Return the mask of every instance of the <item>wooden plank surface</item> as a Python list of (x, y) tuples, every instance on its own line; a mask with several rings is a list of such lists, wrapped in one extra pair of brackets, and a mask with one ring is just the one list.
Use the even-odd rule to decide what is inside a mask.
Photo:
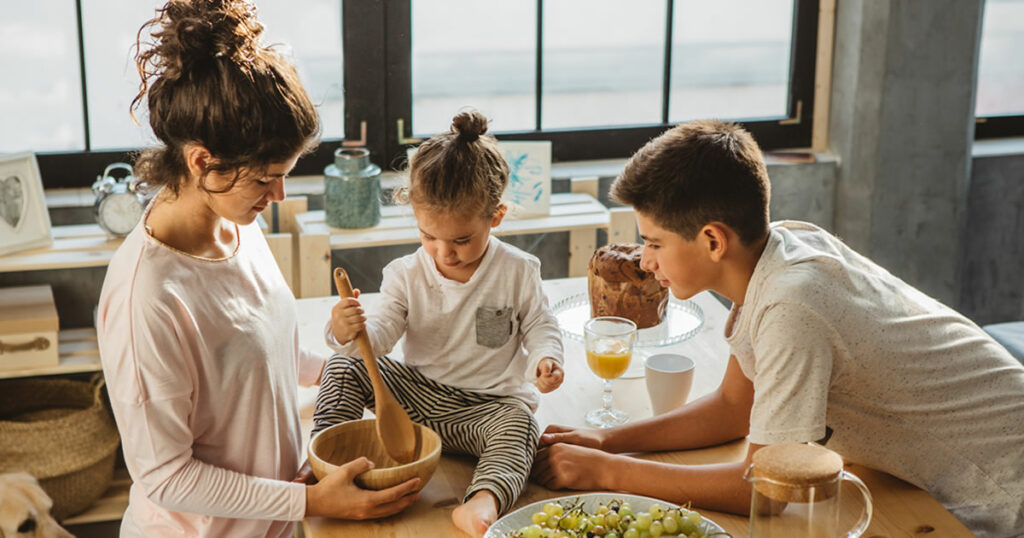
[[(53, 241), (51, 246), (13, 253), (0, 257), (0, 273), (92, 267), (100, 267), (108, 265), (114, 253), (123, 241), (123, 238), (110, 235), (105, 232), (96, 224), (54, 226), (51, 230)], [(268, 224), (261, 214), (257, 216), (257, 223), (265, 233), (269, 232)]]
[[(373, 228), (346, 230), (329, 227), (325, 221), (325, 212), (321, 210), (296, 215), (296, 222), (300, 235), (311, 234), (326, 234), (330, 236), (331, 249), (342, 249), (414, 243), (419, 240), (419, 231), (410, 206), (383, 206), (381, 223)], [(588, 194), (560, 193), (552, 196), (551, 212), (550, 216), (517, 218), (514, 214), (508, 216), (498, 228), (494, 230), (495, 235), (508, 235), (602, 228), (608, 226), (608, 210)]]
[[(382, 221), (373, 228), (346, 230), (329, 227), (325, 221), (325, 211), (312, 211), (295, 215), (294, 220), (298, 238), (298, 279), (296, 297), (317, 297), (331, 294), (330, 251), (415, 243), (419, 241), (419, 230), (410, 205), (388, 205), (382, 207)], [(586, 275), (587, 263), (596, 246), (596, 230), (608, 227), (610, 218), (608, 209), (587, 192), (553, 194), (551, 198), (551, 213), (547, 216), (517, 218), (511, 214), (492, 232), (498, 236), (568, 231), (570, 235), (570, 250), (568, 258), (568, 274), (573, 277)], [(596, 178), (574, 182), (574, 188), (596, 190)]]
[(111, 237), (95, 224), (57, 226), (52, 228), (53, 245), (47, 247), (28, 250), (0, 256), (0, 273), (7, 272), (106, 266), (124, 239), (118, 237)]
[[(420, 499), (403, 513), (383, 520), (359, 522), (317, 518), (304, 519), (303, 529), (307, 538), (361, 537), (418, 538), (425, 536), (463, 536), (451, 525), (451, 512), (459, 503), (472, 478), (475, 462), (473, 458), (444, 455), (434, 476), (422, 491)], [(962, 524), (926, 492), (881, 472), (857, 466), (848, 466), (847, 470), (855, 474), (867, 484), (874, 498), (874, 517), (865, 536), (882, 537), (939, 536), (956, 538), (973, 536)], [(536, 416), (541, 428), (553, 423), (579, 427), (584, 426), (584, 412), (601, 405), (601, 382), (586, 367), (582, 343), (565, 338), (565, 382), (558, 390), (542, 396)], [(721, 381), (728, 358), (728, 346), (722, 335), (728, 311), (708, 293), (700, 293), (693, 299), (705, 313), (705, 322), (694, 338), (666, 348), (651, 348), (645, 352), (675, 352), (694, 358), (696, 365), (690, 401), (713, 391)], [(679, 464), (702, 464), (743, 460), (748, 448), (745, 440), (704, 449), (636, 455), (641, 458)], [(323, 325), (336, 298), (327, 297), (300, 300), (300, 340), (305, 348), (324, 353), (327, 349), (323, 341)], [(643, 378), (616, 380), (613, 384), (614, 405), (636, 418), (650, 417), (651, 412)], [(544, 290), (551, 304), (586, 290), (586, 278), (570, 278), (544, 281)], [(748, 537), (750, 521), (745, 516), (701, 510), (702, 514), (719, 524), (735, 538)], [(576, 493), (571, 491), (552, 491), (530, 482), (514, 506), (520, 507), (533, 502)], [(842, 521), (852, 524), (860, 514), (862, 504), (853, 490), (843, 489), (841, 514)], [(302, 413), (306, 446), (315, 392), (311, 391)], [(367, 311), (372, 313), (377, 294), (365, 294), (361, 299)]]

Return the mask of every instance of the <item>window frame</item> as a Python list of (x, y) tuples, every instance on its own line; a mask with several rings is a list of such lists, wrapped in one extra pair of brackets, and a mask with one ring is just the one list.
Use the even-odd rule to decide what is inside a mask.
[[(671, 87), (671, 40), (673, 20), (673, 0), (666, 0), (666, 32), (661, 111), (661, 124), (601, 128), (540, 130), (543, 99), (539, 97), (543, 87), (542, 70), (543, 0), (536, 0), (538, 13), (536, 35), (537, 42), (535, 124), (534, 130), (495, 133), (500, 140), (552, 140), (552, 158), (555, 162), (628, 157), (645, 143), (674, 124), (668, 121), (669, 110), (668, 97)], [(794, 0), (792, 42), (789, 81), (789, 96), (786, 117), (739, 122), (752, 133), (764, 150), (811, 147), (814, 106), (815, 75), (818, 33), (819, 0)], [(411, 0), (390, 0), (384, 5), (378, 0), (374, 2), (384, 12), (384, 38), (381, 42), (386, 51), (387, 95), (384, 145), (369, 145), (372, 154), (386, 156), (377, 162), (382, 166), (402, 161), (406, 148), (419, 140), (412, 138)], [(358, 124), (358, 119), (349, 124), (349, 110), (346, 110), (346, 133), (359, 132), (348, 130)], [(346, 73), (346, 96), (351, 95), (348, 91), (348, 73)], [(346, 57), (346, 66), (352, 65)]]
[(975, 140), (993, 139), (1015, 137), (1020, 137), (1024, 136), (1024, 114), (1019, 115), (1010, 115), (980, 116), (975, 118)]
[[(342, 1), (342, 24), (344, 88), (345, 94), (344, 139), (323, 139), (318, 148), (298, 161), (291, 175), (320, 175), (333, 158), (334, 150), (342, 146), (364, 146), (370, 150), (373, 161), (385, 169), (402, 169), (405, 165), (405, 150), (419, 141), (412, 138), (411, 0), (361, 0), (357, 2)], [(794, 0), (788, 111), (787, 117), (740, 122), (751, 132), (764, 150), (811, 147), (814, 106), (819, 0)], [(672, 0), (666, 0), (666, 50), (663, 74), (662, 124), (608, 128), (541, 130), (496, 133), (501, 140), (551, 140), (554, 162), (627, 157), (649, 140), (673, 125), (667, 121), (671, 70)], [(141, 149), (93, 151), (89, 137), (88, 106), (85, 83), (86, 63), (82, 38), (82, 0), (76, 0), (80, 68), (82, 84), (86, 150), (82, 151), (36, 152), (45, 188), (77, 188), (90, 186), (107, 164), (118, 161), (132, 162)], [(535, 0), (538, 11), (537, 34), (537, 90), (535, 126), (539, 127), (541, 118), (543, 0)]]

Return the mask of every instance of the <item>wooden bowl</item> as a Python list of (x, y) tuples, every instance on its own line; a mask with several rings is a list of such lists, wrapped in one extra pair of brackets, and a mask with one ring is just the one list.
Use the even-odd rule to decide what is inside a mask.
[(333, 425), (317, 433), (309, 442), (308, 459), (315, 476), (319, 480), (349, 461), (365, 456), (375, 464), (374, 468), (355, 477), (356, 484), (367, 489), (378, 490), (397, 485), (418, 475), (421, 480), (417, 490), (425, 486), (435, 471), (440, 458), (442, 444), (439, 435), (423, 425), (415, 424), (421, 439), (417, 460), (402, 465), (390, 457), (383, 448), (377, 435), (375, 419), (363, 419)]

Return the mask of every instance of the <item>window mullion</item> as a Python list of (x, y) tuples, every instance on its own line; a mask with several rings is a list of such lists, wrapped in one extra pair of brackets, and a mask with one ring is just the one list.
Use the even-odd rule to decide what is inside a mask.
[(83, 19), (82, 10), (82, 0), (75, 0), (77, 29), (78, 35), (78, 45), (80, 76), (82, 103), (85, 151), (90, 151), (91, 147), (89, 114), (89, 108), (86, 73), (86, 67), (84, 47)]
[(385, 33), (386, 29), (385, 0), (362, 0), (358, 1), (342, 1), (345, 105), (344, 135), (347, 141), (362, 139), (361, 124), (366, 123), (366, 138), (362, 143), (370, 150), (373, 161), (383, 167), (388, 148), (387, 117), (387, 74)]
[(543, 85), (543, 17), (544, 10), (543, 0), (537, 0), (537, 24), (536, 29), (535, 96), (535, 130), (539, 132), (542, 130), (542, 107)]
[(662, 124), (667, 124), (669, 116), (669, 104), (671, 88), (672, 46), (673, 40), (673, 16), (674, 0), (666, 0), (666, 9), (667, 13), (666, 20), (665, 51), (664, 63), (663, 84), (662, 119)]

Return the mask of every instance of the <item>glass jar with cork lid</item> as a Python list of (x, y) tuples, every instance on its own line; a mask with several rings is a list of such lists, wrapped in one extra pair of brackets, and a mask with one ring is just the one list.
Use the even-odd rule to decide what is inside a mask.
[[(752, 493), (749, 537), (754, 538), (811, 538), (858, 537), (866, 530), (871, 519), (872, 509), (871, 495), (864, 483), (854, 475), (843, 470), (843, 461), (838, 454), (819, 445), (811, 443), (783, 443), (764, 447), (755, 452), (744, 478), (752, 484)], [(864, 511), (854, 527), (847, 531), (840, 530), (840, 486), (842, 481), (848, 481), (857, 487), (864, 499)]]

